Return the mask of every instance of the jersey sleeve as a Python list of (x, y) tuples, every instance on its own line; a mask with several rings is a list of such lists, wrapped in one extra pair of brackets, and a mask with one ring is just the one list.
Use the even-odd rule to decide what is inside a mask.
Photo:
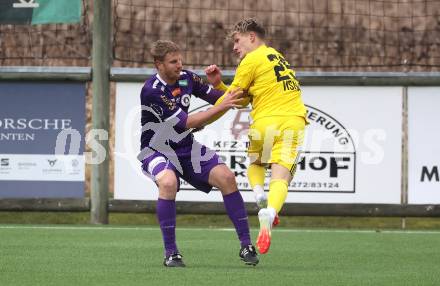
[(257, 64), (255, 57), (250, 56), (246, 56), (241, 62), (237, 68), (236, 71), (233, 81), (229, 87), (228, 87), (227, 91), (230, 91), (238, 87), (246, 91), (248, 90), (250, 86), (254, 79), (254, 77), (256, 66), (256, 62)]
[[(249, 88), (254, 79), (255, 72), (256, 66), (256, 60), (252, 57), (246, 56), (242, 61), (237, 68), (233, 81), (224, 93), (224, 95), (217, 100), (215, 104), (216, 105), (220, 104), (223, 100), (226, 94), (237, 88), (241, 88), (245, 93)], [(250, 100), (249, 96), (245, 96), (240, 104), (242, 107), (246, 107), (249, 104)], [(218, 88), (227, 88), (222, 81)], [(218, 119), (221, 115), (213, 119), (214, 121)]]
[(222, 80), (218, 85), (214, 87), (215, 89), (225, 92), (227, 91), (228, 87)]
[(213, 105), (223, 94), (223, 91), (215, 89), (211, 86), (207, 84), (204, 83), (201, 77), (194, 73), (189, 74), (191, 75), (193, 83), (193, 88), (192, 92), (195, 96), (200, 98), (205, 101)]
[[(215, 105), (220, 104), (223, 100), (225, 95), (233, 90), (237, 88), (241, 88), (245, 93), (249, 88), (254, 79), (255, 75), (255, 71), (257, 62), (255, 57), (251, 56), (246, 56), (241, 62), (237, 68), (233, 81), (224, 93), (224, 95), (216, 101)], [(250, 100), (249, 96), (245, 96), (240, 104), (242, 107), (246, 107), (249, 104)], [(226, 86), (223, 82), (218, 86), (222, 85), (223, 90)]]

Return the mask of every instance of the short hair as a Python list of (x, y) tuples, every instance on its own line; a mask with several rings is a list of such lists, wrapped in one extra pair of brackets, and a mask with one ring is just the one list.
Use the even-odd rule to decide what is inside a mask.
[(158, 60), (159, 61), (163, 61), (165, 57), (168, 53), (179, 52), (180, 52), (180, 47), (175, 43), (171, 41), (167, 40), (159, 40), (155, 42), (154, 42), (151, 47), (150, 52), (153, 57), (154, 61)]
[(229, 34), (230, 37), (233, 37), (234, 34), (239, 33), (245, 33), (254, 32), (258, 35), (257, 36), (263, 39), (265, 38), (266, 34), (265, 28), (254, 18), (247, 18), (242, 20), (235, 24), (233, 28)]

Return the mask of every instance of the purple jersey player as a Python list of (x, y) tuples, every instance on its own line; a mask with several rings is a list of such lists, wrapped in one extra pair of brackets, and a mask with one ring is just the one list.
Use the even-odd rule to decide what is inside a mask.
[(239, 256), (247, 265), (256, 265), (259, 261), (255, 249), (251, 243), (247, 214), (241, 194), (238, 192), (234, 174), (220, 159), (216, 153), (195, 140), (191, 131), (203, 127), (213, 117), (233, 107), (238, 107), (242, 92), (238, 90), (232, 92), (226, 96), (222, 103), (207, 110), (189, 115), (188, 110), (191, 96), (196, 96), (212, 104), (224, 93), (213, 89), (204, 83), (199, 76), (187, 70), (182, 70), (182, 60), (179, 47), (171, 41), (158, 41), (153, 44), (151, 51), (158, 73), (147, 80), (141, 92), (142, 118), (141, 152), (139, 156), (144, 173), (154, 180), (159, 189), (157, 205), (157, 215), (162, 233), (165, 251), (164, 265), (168, 267), (180, 267), (185, 266), (176, 244), (175, 234), (176, 218), (175, 196), (179, 188), (179, 178), (183, 179), (201, 191), (208, 193), (213, 187), (217, 187), (222, 193), (225, 207), (228, 214), (235, 227), (241, 246)]

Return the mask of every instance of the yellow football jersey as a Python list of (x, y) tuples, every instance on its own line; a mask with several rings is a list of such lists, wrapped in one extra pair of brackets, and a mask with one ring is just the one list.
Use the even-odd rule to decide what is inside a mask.
[(253, 121), (263, 117), (272, 116), (295, 116), (306, 117), (306, 109), (301, 97), (301, 91), (299, 83), (295, 76), (295, 74), (288, 63), (281, 54), (274, 49), (263, 45), (255, 50), (247, 54), (242, 60), (237, 68), (234, 79), (228, 90), (239, 87), (247, 91), (251, 98), (252, 109), (251, 116)]

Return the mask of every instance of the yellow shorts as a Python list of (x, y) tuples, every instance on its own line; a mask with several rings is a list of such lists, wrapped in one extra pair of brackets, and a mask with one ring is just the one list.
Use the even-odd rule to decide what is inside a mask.
[(291, 117), (283, 116), (278, 116), (274, 117), (264, 117), (257, 120), (250, 126), (249, 133), (249, 140), (248, 153), (251, 163), (255, 162), (263, 164), (267, 164), (276, 163), (285, 167), (293, 174), (295, 171), (296, 164), (298, 157), (299, 149), (303, 142), (306, 122), (303, 117), (295, 116)]

